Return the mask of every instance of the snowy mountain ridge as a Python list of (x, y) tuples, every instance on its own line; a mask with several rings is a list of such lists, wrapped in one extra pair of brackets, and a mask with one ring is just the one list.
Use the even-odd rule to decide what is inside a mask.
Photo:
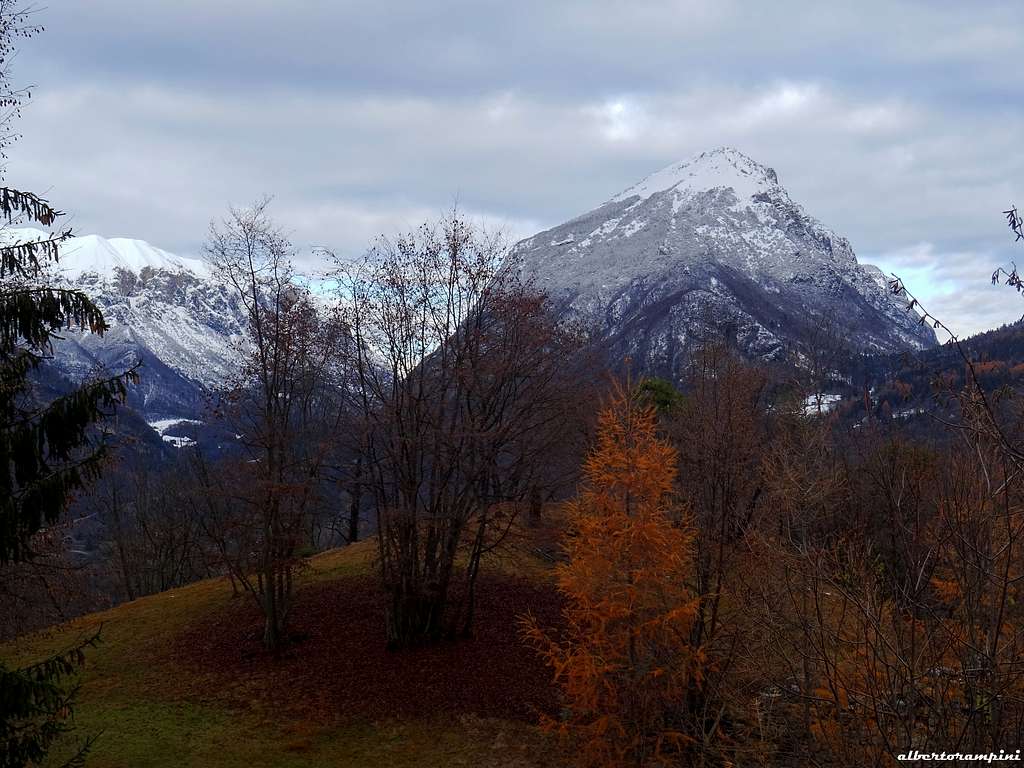
[[(188, 272), (205, 279), (211, 277), (211, 265), (200, 259), (180, 257), (154, 246), (143, 240), (128, 238), (105, 238), (95, 234), (71, 237), (60, 245), (60, 258), (53, 271), (71, 283), (88, 273), (112, 277), (118, 269), (138, 274), (145, 268), (175, 272)], [(48, 232), (33, 228), (10, 228), (2, 231), (2, 240), (6, 243), (44, 240), (52, 236)]]
[(731, 188), (741, 201), (771, 190), (781, 190), (775, 172), (758, 164), (732, 147), (724, 147), (710, 152), (703, 152), (688, 160), (668, 166), (652, 174), (612, 198), (609, 202), (621, 202), (636, 196), (643, 200), (657, 193), (673, 190), (676, 202), (714, 188)]
[[(668, 166), (624, 190), (594, 210), (516, 244), (513, 254), (519, 269), (551, 297), (560, 312), (592, 329), (613, 358), (631, 358), (636, 371), (676, 377), (695, 346), (726, 336), (750, 357), (779, 361), (792, 353), (823, 321), (834, 322), (848, 351), (869, 353), (922, 348), (935, 344), (934, 333), (887, 290), (885, 276), (875, 267), (859, 264), (848, 240), (823, 226), (790, 198), (773, 171), (736, 150), (726, 147)], [(89, 235), (64, 242), (54, 273), (57, 282), (84, 290), (100, 305), (111, 329), (102, 337), (69, 331), (56, 347), (54, 364), (65, 377), (77, 382), (103, 371), (119, 371), (141, 359), (141, 384), (132, 392), (133, 404), (149, 424), (188, 424), (202, 413), (209, 392), (231, 385), (244, 355), (247, 317), (236, 295), (217, 280), (207, 262), (177, 256), (140, 240)], [(27, 229), (0, 232), (4, 242), (44, 239), (48, 233)]]
[[(90, 235), (70, 238), (60, 245), (58, 262), (49, 268), (54, 284), (84, 290), (99, 306), (110, 329), (102, 336), (69, 329), (55, 345), (52, 366), (73, 382), (124, 369), (141, 360), (140, 384), (132, 389), (131, 404), (149, 421), (171, 418), (190, 420), (203, 410), (207, 393), (230, 384), (238, 372), (244, 347), (247, 318), (237, 296), (214, 278), (211, 267), (205, 261), (177, 256), (141, 240)], [(0, 232), (3, 242), (8, 243), (47, 239), (51, 235), (38, 229), (14, 228)]]
[(732, 148), (721, 148), (659, 170), (588, 213), (518, 243), (514, 253), (521, 270), (550, 295), (562, 312), (596, 330), (613, 354), (631, 358), (640, 370), (676, 375), (688, 349), (712, 339), (730, 335), (748, 356), (779, 360), (824, 320), (837, 322), (851, 351), (878, 352), (921, 348), (935, 344), (934, 333), (887, 291), (883, 274), (873, 266), (859, 264), (848, 240), (823, 226), (790, 198), (774, 171)]

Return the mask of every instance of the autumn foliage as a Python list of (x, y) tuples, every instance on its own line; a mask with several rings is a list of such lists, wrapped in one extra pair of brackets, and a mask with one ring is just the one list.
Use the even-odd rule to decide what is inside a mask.
[(546, 725), (572, 740), (582, 764), (592, 766), (653, 766), (675, 763), (691, 744), (683, 705), (689, 692), (702, 683), (702, 651), (689, 643), (698, 601), (686, 585), (691, 565), (693, 535), (674, 499), (677, 455), (675, 449), (657, 434), (654, 410), (637, 404), (633, 391), (617, 386), (607, 407), (601, 412), (596, 446), (585, 463), (583, 483), (577, 497), (566, 505), (570, 534), (567, 546), (568, 562), (558, 569), (558, 587), (566, 602), (566, 631), (557, 638), (546, 633), (532, 618), (524, 621), (524, 633), (536, 644), (552, 668), (566, 705), (561, 720), (549, 720)]

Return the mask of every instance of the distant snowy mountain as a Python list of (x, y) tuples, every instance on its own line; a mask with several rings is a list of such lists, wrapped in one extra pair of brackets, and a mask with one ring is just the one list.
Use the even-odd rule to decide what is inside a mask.
[[(182, 258), (137, 239), (121, 238), (103, 238), (96, 234), (70, 238), (60, 247), (60, 260), (55, 271), (69, 281), (75, 281), (87, 273), (110, 277), (119, 272), (128, 272), (138, 275), (145, 269), (175, 273), (187, 272), (204, 279), (211, 278), (210, 266), (202, 259)], [(46, 237), (48, 233), (33, 229), (8, 230), (8, 235), (23, 240)]]
[(691, 347), (716, 337), (731, 336), (750, 357), (779, 359), (825, 317), (837, 323), (847, 344), (857, 351), (882, 352), (929, 347), (935, 343), (935, 334), (886, 289), (884, 274), (875, 267), (858, 263), (849, 242), (810, 217), (781, 186), (775, 172), (734, 149), (724, 147), (662, 169), (611, 198), (597, 209), (519, 243), (514, 251), (523, 272), (549, 294), (564, 313), (597, 330), (612, 355), (621, 359), (629, 355), (637, 369), (674, 376)]
[[(839, 325), (843, 341), (854, 350), (881, 353), (934, 346), (935, 334), (886, 289), (885, 278), (877, 268), (859, 264), (848, 241), (809, 216), (780, 185), (776, 173), (733, 149), (718, 149), (656, 172), (592, 211), (517, 244), (514, 254), (522, 271), (550, 294), (560, 311), (594, 329), (613, 358), (631, 357), (636, 370), (676, 376), (690, 349), (706, 341), (728, 335), (750, 356), (777, 360), (799, 345), (824, 318)], [(207, 403), (207, 394), (230, 383), (240, 367), (247, 319), (237, 297), (217, 281), (205, 261), (176, 256), (143, 241), (90, 235), (65, 242), (53, 275), (58, 282), (85, 290), (102, 308), (111, 330), (102, 337), (69, 331), (56, 346), (54, 366), (62, 377), (76, 382), (104, 371), (119, 371), (140, 359), (142, 379), (131, 395), (131, 408), (152, 428), (152, 438), (169, 446), (187, 446)], [(5, 242), (41, 239), (48, 235), (35, 229), (0, 230)]]
[[(167, 434), (172, 425), (193, 425), (206, 406), (208, 392), (225, 386), (238, 371), (247, 320), (236, 296), (213, 279), (209, 265), (202, 260), (179, 257), (140, 240), (89, 236), (71, 238), (60, 246), (60, 261), (52, 267), (54, 282), (83, 290), (101, 307), (110, 330), (102, 336), (69, 330), (55, 346), (53, 368), (74, 383), (104, 372), (120, 371), (137, 360), (142, 362), (140, 385), (134, 388), (129, 403), (167, 444), (185, 446), (188, 439)], [(45, 239), (49, 234), (33, 229), (6, 229), (0, 235), (5, 243)]]

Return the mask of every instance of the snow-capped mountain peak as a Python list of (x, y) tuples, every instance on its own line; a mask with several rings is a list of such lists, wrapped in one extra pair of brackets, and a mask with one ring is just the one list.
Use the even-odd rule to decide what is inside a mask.
[[(141, 361), (140, 384), (132, 389), (129, 403), (149, 421), (193, 419), (205, 408), (205, 393), (229, 385), (238, 374), (246, 338), (247, 314), (236, 294), (215, 277), (210, 265), (201, 259), (180, 257), (142, 240), (91, 235), (70, 238), (60, 245), (58, 261), (49, 268), (49, 277), (55, 285), (82, 290), (100, 307), (109, 328), (102, 336), (68, 328), (55, 344), (53, 366), (71, 381), (80, 381), (103, 372), (119, 371)], [(31, 228), (0, 229), (0, 243), (11, 244), (50, 239), (51, 233)]]
[[(72, 282), (87, 274), (92, 274), (102, 277), (113, 277), (117, 271), (130, 272), (138, 276), (147, 268), (154, 271), (161, 270), (171, 273), (188, 272), (199, 278), (209, 278), (211, 273), (209, 264), (201, 259), (180, 257), (141, 240), (126, 238), (105, 238), (95, 234), (71, 237), (61, 245), (59, 263), (53, 268), (56, 274)], [(36, 241), (48, 239), (51, 235), (45, 231), (32, 228), (11, 228), (3, 231), (3, 243)]]
[(934, 345), (935, 335), (889, 293), (879, 270), (859, 263), (848, 240), (818, 222), (788, 195), (774, 171), (732, 148), (721, 148), (659, 170), (597, 208), (516, 244), (515, 258), (521, 270), (565, 312), (603, 336), (612, 355), (631, 358), (638, 370), (676, 376), (688, 350), (711, 338), (730, 337), (750, 356), (779, 360), (812, 335), (814, 327), (828, 321), (841, 326), (849, 348), (867, 352), (886, 352)]
[(738, 150), (728, 147), (723, 147), (707, 152), (699, 153), (688, 160), (670, 165), (652, 174), (612, 198), (609, 202), (621, 202), (636, 197), (644, 200), (656, 193), (673, 190), (679, 198), (718, 188), (731, 188), (739, 200), (747, 200), (759, 193), (781, 190), (775, 171), (759, 164)]

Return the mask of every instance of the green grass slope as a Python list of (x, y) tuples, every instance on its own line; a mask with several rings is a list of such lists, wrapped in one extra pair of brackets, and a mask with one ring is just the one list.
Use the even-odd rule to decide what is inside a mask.
[[(524, 768), (565, 764), (548, 737), (538, 731), (529, 716), (502, 717), (456, 698), (437, 710), (409, 715), (378, 701), (375, 711), (362, 713), (359, 707), (336, 708), (335, 700), (359, 700), (373, 693), (377, 682), (364, 674), (356, 680), (359, 658), (344, 673), (363, 689), (349, 690), (348, 678), (332, 679), (333, 661), (365, 651), (371, 673), (392, 677), (380, 683), (398, 697), (405, 670), (389, 671), (390, 660), (374, 646), (364, 649), (344, 647), (345, 621), (372, 620), (365, 615), (336, 617), (339, 624), (317, 634), (317, 625), (310, 625), (310, 642), (297, 642), (280, 661), (265, 656), (252, 636), (258, 632), (259, 618), (248, 596), (233, 597), (227, 579), (214, 579), (137, 600), (1, 647), (0, 657), (19, 666), (71, 645), (102, 627), (100, 645), (88, 652), (77, 706), (75, 739), (99, 733), (88, 764), (94, 768), (158, 768), (174, 766), (276, 767), (323, 766), (515, 766)], [(301, 614), (303, 596), (342, 594), (354, 585), (370, 583), (374, 544), (367, 542), (314, 557), (302, 576), (294, 622), (315, 620)], [(450, 680), (443, 675), (459, 673), (462, 658), (522, 658), (507, 616), (491, 634), (422, 657), (394, 658), (411, 670), (419, 663), (450, 666), (416, 685), (434, 685), (438, 691), (470, 685), (482, 675), (472, 668), (462, 678)], [(516, 564), (516, 572), (529, 571), (535, 583), (540, 569), (536, 562)], [(429, 691), (409, 689), (409, 702), (423, 698)], [(69, 743), (54, 751), (54, 765), (73, 745)], [(504, 711), (504, 702), (491, 696), (486, 705)], [(530, 668), (525, 675), (537, 680), (544, 670)], [(517, 711), (528, 711), (531, 701), (524, 701)], [(336, 656), (331, 649), (336, 638), (340, 644)], [(332, 689), (341, 699), (323, 693)]]

